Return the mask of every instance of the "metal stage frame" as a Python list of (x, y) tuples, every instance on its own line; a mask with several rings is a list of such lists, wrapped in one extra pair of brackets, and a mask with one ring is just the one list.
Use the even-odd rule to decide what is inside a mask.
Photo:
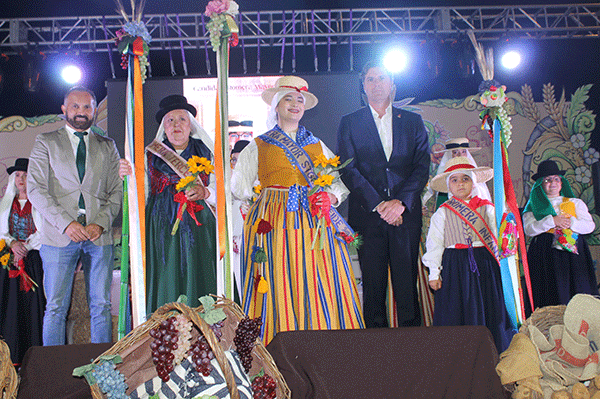
[[(561, 5), (483, 6), (406, 8), (261, 11), (243, 11), (236, 17), (240, 30), (239, 38), (242, 48), (253, 48), (259, 52), (262, 47), (286, 48), (300, 46), (312, 46), (314, 52), (327, 45), (327, 53), (334, 46), (349, 46), (351, 58), (353, 45), (380, 43), (395, 38), (408, 41), (453, 40), (464, 38), (466, 30), (473, 30), (479, 42), (493, 42), (504, 38), (519, 39), (567, 39), (600, 38), (600, 2)], [(0, 19), (0, 53), (11, 55), (27, 52), (58, 53), (93, 53), (118, 51), (114, 45), (115, 32), (126, 22), (117, 14), (104, 16)], [(151, 53), (157, 50), (182, 51), (191, 49), (208, 51), (210, 44), (206, 27), (207, 17), (200, 13), (147, 15), (143, 19), (153, 39), (149, 44)]]

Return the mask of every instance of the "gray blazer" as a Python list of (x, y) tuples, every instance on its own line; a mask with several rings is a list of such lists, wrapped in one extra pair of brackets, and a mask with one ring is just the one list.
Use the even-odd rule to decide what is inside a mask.
[(66, 129), (62, 128), (58, 130), (38, 135), (29, 159), (27, 182), (28, 199), (43, 218), (42, 224), (38, 227), (42, 233), (41, 243), (57, 247), (63, 247), (69, 244), (71, 240), (64, 232), (67, 226), (77, 218), (79, 197), (82, 192), (85, 201), (87, 223), (100, 225), (104, 230), (101, 236), (93, 243), (100, 246), (112, 244), (112, 224), (121, 209), (122, 197), (122, 182), (118, 175), (119, 155), (113, 139), (90, 132), (88, 143), (86, 162), (86, 172), (82, 183), (79, 179), (74, 152)]

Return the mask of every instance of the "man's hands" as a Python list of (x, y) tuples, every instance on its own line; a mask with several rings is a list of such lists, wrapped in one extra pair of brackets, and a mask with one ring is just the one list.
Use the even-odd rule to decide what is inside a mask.
[(81, 242), (89, 240), (93, 241), (99, 238), (103, 231), (103, 227), (96, 224), (90, 224), (86, 226), (82, 225), (76, 221), (74, 221), (69, 224), (65, 230), (65, 234), (67, 234), (70, 239), (75, 242)]
[(376, 207), (376, 211), (379, 213), (381, 218), (389, 224), (395, 226), (399, 226), (403, 221), (402, 215), (406, 208), (402, 203), (402, 202), (396, 199), (383, 202)]
[(119, 162), (119, 172), (118, 172), (121, 179), (124, 180), (125, 176), (133, 174), (133, 170), (131, 164), (125, 159), (120, 159)]

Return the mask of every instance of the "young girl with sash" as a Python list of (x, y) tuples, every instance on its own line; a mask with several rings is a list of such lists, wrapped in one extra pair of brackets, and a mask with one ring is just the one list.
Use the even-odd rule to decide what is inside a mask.
[(434, 326), (486, 325), (491, 332), (499, 352), (504, 351), (508, 346), (515, 332), (510, 325), (509, 316), (505, 308), (498, 256), (494, 210), (493, 204), (488, 200), (479, 198), (475, 184), (487, 182), (493, 175), (493, 170), (488, 167), (476, 167), (467, 157), (456, 157), (447, 162), (444, 172), (433, 178), (431, 184), (433, 190), (441, 192), (449, 192), (449, 197), (432, 216), (426, 243), (427, 251), (422, 259), (425, 266), (429, 268), (429, 285), (435, 291)]
[[(241, 256), (244, 279), (242, 298), (243, 311), (252, 318), (262, 317), (262, 338), (266, 345), (279, 331), (362, 328), (363, 320), (347, 245), (339, 233), (353, 234), (351, 229), (333, 208), (347, 197), (348, 191), (339, 179), (320, 193), (317, 205), (331, 204), (330, 216), (331, 224), (324, 229), (318, 229), (319, 220), (311, 214), (307, 195), (314, 179), (313, 161), (323, 153), (328, 159), (334, 156), (327, 146), (299, 123), (306, 109), (314, 107), (318, 100), (308, 89), (306, 81), (293, 75), (279, 78), (274, 87), (262, 92), (262, 99), (272, 107), (267, 124), (273, 129), (254, 139), (240, 154), (232, 179), (232, 189), (235, 196), (243, 200), (251, 199), (256, 179), (260, 181), (262, 192), (247, 214), (244, 225), (244, 239)], [(313, 245), (315, 235), (325, 232), (324, 244)]]
[(529, 263), (533, 295), (533, 302), (536, 308), (552, 305), (567, 304), (576, 293), (598, 295), (598, 289), (593, 261), (583, 234), (590, 234), (596, 227), (585, 203), (574, 196), (570, 184), (564, 176), (565, 170), (559, 170), (558, 164), (550, 159), (539, 163), (538, 172), (532, 176), (535, 181), (523, 215), (524, 232), (532, 238), (527, 254)]

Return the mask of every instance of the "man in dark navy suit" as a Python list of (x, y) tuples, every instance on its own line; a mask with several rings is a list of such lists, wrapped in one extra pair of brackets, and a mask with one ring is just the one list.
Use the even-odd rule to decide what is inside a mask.
[(348, 223), (364, 237), (364, 243), (358, 251), (363, 283), (364, 316), (367, 327), (387, 327), (386, 298), (389, 264), (394, 295), (397, 306), (399, 326), (417, 326), (421, 324), (417, 288), (417, 266), (422, 223), (421, 204), (421, 193), (429, 178), (430, 152), (427, 133), (420, 115), (391, 106), (395, 90), (391, 74), (382, 65), (372, 62), (366, 64), (361, 75), (362, 83), (369, 105), (342, 117), (338, 133), (338, 154), (343, 161), (352, 158), (352, 162), (342, 171), (342, 179), (350, 191)]

